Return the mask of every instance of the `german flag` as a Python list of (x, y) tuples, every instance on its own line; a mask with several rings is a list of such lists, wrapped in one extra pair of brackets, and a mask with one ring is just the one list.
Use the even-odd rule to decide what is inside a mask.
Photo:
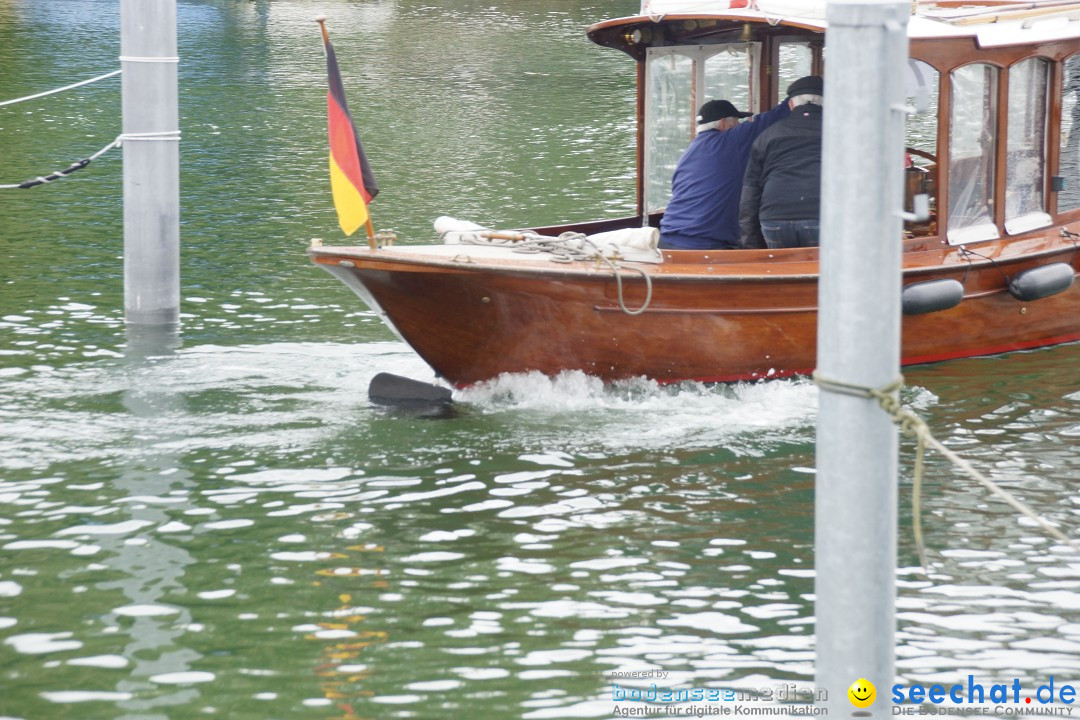
[[(328, 85), (328, 107), (329, 159), (332, 192), (340, 226), (346, 235), (350, 235), (363, 225), (371, 225), (367, 205), (378, 193), (378, 188), (365, 155), (362, 144), (349, 111), (335, 54), (325, 27), (320, 19), (327, 61)], [(369, 226), (369, 235), (373, 234)]]

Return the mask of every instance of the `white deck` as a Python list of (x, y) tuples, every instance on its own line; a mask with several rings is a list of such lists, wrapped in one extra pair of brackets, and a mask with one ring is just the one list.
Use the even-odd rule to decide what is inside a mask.
[[(482, 244), (448, 244), (396, 245), (372, 252), (365, 247), (344, 247), (322, 246), (313, 249), (319, 251), (339, 252), (344, 254), (357, 253), (365, 256), (376, 255), (381, 252), (391, 256), (407, 257), (420, 261), (433, 261), (443, 263), (483, 263), (494, 261), (502, 263), (511, 262), (523, 265), (532, 265), (537, 263), (567, 265), (556, 262), (557, 254), (549, 252), (523, 252), (521, 247), (507, 243), (498, 245)], [(618, 248), (616, 258), (610, 248), (604, 253), (611, 260), (637, 263), (658, 264), (663, 263), (663, 256), (658, 250), (642, 250), (631, 248)], [(599, 267), (604, 266), (603, 261), (590, 257), (586, 258), (576, 258), (573, 262), (584, 263)]]

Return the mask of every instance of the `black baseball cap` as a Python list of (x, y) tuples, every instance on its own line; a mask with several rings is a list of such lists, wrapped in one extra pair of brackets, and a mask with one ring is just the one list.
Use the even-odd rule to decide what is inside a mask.
[(786, 94), (788, 98), (805, 94), (823, 96), (823, 80), (822, 76), (813, 75), (800, 78), (791, 83)]
[(738, 111), (732, 103), (726, 100), (710, 100), (702, 105), (699, 111), (697, 119), (698, 124), (708, 123), (731, 117), (743, 118), (750, 117), (752, 113)]

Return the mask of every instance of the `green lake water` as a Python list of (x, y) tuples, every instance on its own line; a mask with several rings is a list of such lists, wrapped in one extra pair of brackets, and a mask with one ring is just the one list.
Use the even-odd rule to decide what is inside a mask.
[[(0, 195), (0, 719), (331, 718), (609, 718), (612, 671), (663, 669), (671, 687), (741, 688), (813, 682), (813, 506), (816, 391), (808, 380), (662, 388), (643, 380), (606, 387), (584, 375), (507, 377), (457, 393), (457, 416), (435, 421), (373, 407), (366, 384), (380, 370), (428, 380), (432, 372), (342, 285), (306, 260), (309, 239), (341, 240), (329, 194), (325, 124), (325, 70), (315, 13), (326, 13), (353, 112), (382, 191), (371, 207), (376, 227), (396, 229), (403, 242), (429, 242), (439, 214), (506, 228), (626, 215), (633, 210), (634, 68), (630, 59), (586, 41), (588, 23), (637, 11), (637, 0), (325, 0), (179, 0), (183, 323), (176, 338), (129, 335), (123, 324), (121, 157), (116, 149), (65, 181)], [(1020, 678), (1025, 685), (1080, 680), (1080, 563), (934, 455), (928, 461), (922, 521), (934, 571), (922, 577), (911, 537), (911, 445), (902, 445), (897, 668), (906, 683)], [(1080, 345), (909, 369), (903, 400), (926, 416), (936, 434), (1067, 532), (1076, 526), (1080, 492)], [(120, 4), (115, 0), (0, 0), (0, 101), (50, 89), (118, 68)], [(0, 110), (0, 185), (59, 169), (103, 147), (121, 132), (118, 78)]]

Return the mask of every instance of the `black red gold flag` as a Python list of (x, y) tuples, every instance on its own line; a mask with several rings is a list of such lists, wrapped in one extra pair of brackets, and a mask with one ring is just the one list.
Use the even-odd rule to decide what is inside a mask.
[(328, 84), (328, 126), (330, 153), (329, 158), (332, 193), (341, 228), (347, 236), (369, 222), (368, 204), (378, 193), (378, 188), (364, 152), (363, 147), (348, 108), (335, 53), (324, 29), (324, 42), (327, 62)]

